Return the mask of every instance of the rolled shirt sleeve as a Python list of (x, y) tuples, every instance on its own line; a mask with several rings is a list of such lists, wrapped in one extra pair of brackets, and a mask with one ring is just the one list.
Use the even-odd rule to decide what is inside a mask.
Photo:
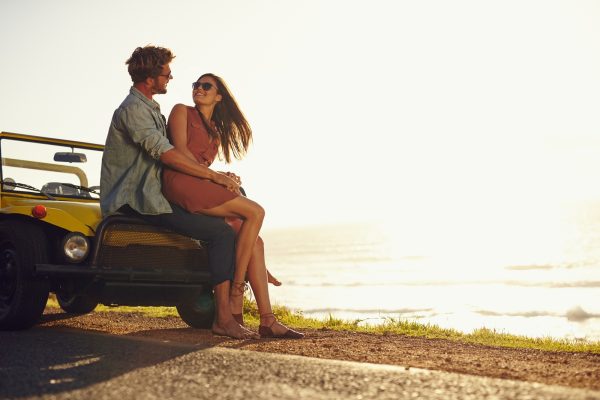
[(127, 131), (132, 141), (137, 144), (155, 160), (160, 160), (160, 156), (165, 152), (173, 148), (173, 145), (170, 143), (165, 134), (162, 133), (166, 131), (163, 119), (159, 112), (149, 109), (143, 104), (132, 104), (130, 107), (123, 109), (119, 116), (121, 125), (124, 131)]

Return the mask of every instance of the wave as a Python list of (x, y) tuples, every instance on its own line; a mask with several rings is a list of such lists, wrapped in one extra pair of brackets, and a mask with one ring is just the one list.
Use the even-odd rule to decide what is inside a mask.
[(557, 269), (561, 267), (554, 265), (539, 265), (533, 264), (535, 265), (520, 265), (508, 266), (503, 269), (510, 270), (518, 271), (537, 270), (546, 270)]
[(600, 281), (582, 281), (560, 282), (536, 282), (514, 281), (503, 281), (502, 284), (513, 286), (537, 287), (554, 288), (600, 288)]
[(600, 314), (592, 314), (587, 312), (580, 307), (578, 306), (571, 309), (567, 311), (566, 316), (569, 321), (575, 321), (577, 322), (586, 320), (592, 318), (600, 318)]
[[(571, 322), (584, 322), (590, 319), (600, 318), (600, 314), (587, 312), (581, 306), (576, 306), (563, 313), (548, 311), (533, 310), (529, 311), (502, 312), (496, 311), (479, 309), (473, 312), (488, 317), (516, 317), (529, 318), (544, 317), (565, 318)], [(434, 308), (410, 308), (388, 309), (363, 309), (341, 308), (314, 308), (302, 310), (304, 314), (328, 314), (332, 315), (340, 313), (349, 313), (357, 315), (364, 315), (373, 318), (376, 314), (380, 319), (391, 314), (398, 316), (409, 314), (411, 318), (420, 318), (413, 315), (419, 313), (427, 313), (430, 317), (445, 314), (437, 312)]]
[(504, 267), (505, 270), (519, 271), (540, 270), (572, 270), (574, 269), (590, 267), (592, 264), (584, 263), (564, 263), (559, 265), (553, 264), (532, 264), (516, 265), (512, 265)]
[(328, 313), (345, 312), (349, 312), (357, 314), (372, 314), (376, 313), (395, 314), (410, 314), (420, 312), (431, 312), (435, 309), (431, 308), (405, 308), (388, 310), (386, 309), (361, 309), (339, 308), (316, 308), (312, 309), (306, 309), (302, 311), (307, 314), (316, 313)]
[(496, 316), (501, 317), (505, 316), (512, 317), (528, 317), (526, 318), (535, 317), (549, 317), (547, 316), (556, 317), (563, 317), (564, 315), (556, 313), (544, 311), (535, 311), (513, 312), (499, 312), (487, 310), (476, 310), (475, 312), (481, 315), (488, 316)]
[(511, 312), (499, 312), (487, 310), (477, 310), (476, 313), (486, 316), (511, 317), (523, 317), (527, 318), (538, 317), (563, 317), (573, 322), (581, 322), (595, 318), (600, 318), (600, 314), (589, 313), (579, 306), (577, 306), (570, 309), (564, 314), (546, 311), (533, 311)]
[(551, 282), (507, 280), (482, 280), (462, 281), (458, 280), (452, 281), (397, 281), (375, 282), (351, 281), (353, 282), (321, 282), (309, 283), (290, 280), (285, 282), (286, 286), (305, 287), (369, 287), (392, 286), (451, 286), (474, 285), (499, 285), (529, 287), (550, 288), (600, 288), (600, 281), (582, 281), (560, 282)]

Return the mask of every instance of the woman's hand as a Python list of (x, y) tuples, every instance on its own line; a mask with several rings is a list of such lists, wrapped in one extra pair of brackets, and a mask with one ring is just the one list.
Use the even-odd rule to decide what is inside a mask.
[(213, 180), (216, 183), (225, 187), (229, 190), (239, 195), (241, 194), (239, 189), (240, 185), (240, 184), (226, 174), (224, 173), (218, 172), (215, 176)]
[(241, 185), (241, 178), (235, 174), (231, 172), (227, 172), (219, 171), (219, 173), (226, 175), (232, 179), (239, 185)]

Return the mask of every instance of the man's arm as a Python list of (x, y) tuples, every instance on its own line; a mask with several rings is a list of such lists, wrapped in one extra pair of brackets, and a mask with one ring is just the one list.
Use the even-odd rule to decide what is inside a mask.
[(194, 159), (190, 159), (186, 154), (175, 148), (158, 128), (151, 112), (143, 108), (134, 105), (122, 111), (120, 119), (130, 138), (152, 157), (167, 166), (178, 171), (201, 178), (209, 179), (218, 184), (222, 185), (235, 192), (239, 190), (239, 186), (235, 181), (228, 177), (211, 170), (206, 166), (198, 162)]
[(239, 184), (228, 176), (214, 171), (209, 168), (205, 165), (191, 159), (176, 148), (169, 149), (160, 155), (160, 161), (165, 165), (173, 169), (196, 177), (208, 179), (220, 185), (224, 186), (228, 189), (236, 193), (239, 193)]
[(177, 148), (173, 148), (162, 153), (159, 160), (165, 165), (173, 169), (190, 175), (215, 181), (217, 179), (219, 174), (211, 170), (207, 166), (189, 158), (189, 157)]
[(178, 104), (173, 109), (169, 117), (169, 125), (171, 141), (175, 148), (162, 153), (160, 159), (164, 164), (175, 170), (194, 176), (208, 179), (227, 188), (232, 191), (239, 193), (239, 184), (229, 176), (213, 171), (205, 165), (198, 162), (193, 156), (187, 147), (187, 110), (184, 105)]

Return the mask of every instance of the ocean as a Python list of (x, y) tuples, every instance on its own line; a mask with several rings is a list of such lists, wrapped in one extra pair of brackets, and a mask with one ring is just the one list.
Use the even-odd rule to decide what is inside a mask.
[(273, 303), (287, 306), (308, 316), (324, 319), (330, 316), (358, 321), (362, 324), (378, 324), (390, 318), (416, 321), (467, 332), (484, 327), (500, 332), (537, 337), (577, 340), (600, 340), (600, 202), (587, 203), (506, 216), (467, 218), (463, 215), (444, 220), (408, 221), (399, 218), (381, 222), (302, 227), (266, 230), (262, 235), (265, 240), (268, 267), (284, 284), (280, 287), (269, 286)]

